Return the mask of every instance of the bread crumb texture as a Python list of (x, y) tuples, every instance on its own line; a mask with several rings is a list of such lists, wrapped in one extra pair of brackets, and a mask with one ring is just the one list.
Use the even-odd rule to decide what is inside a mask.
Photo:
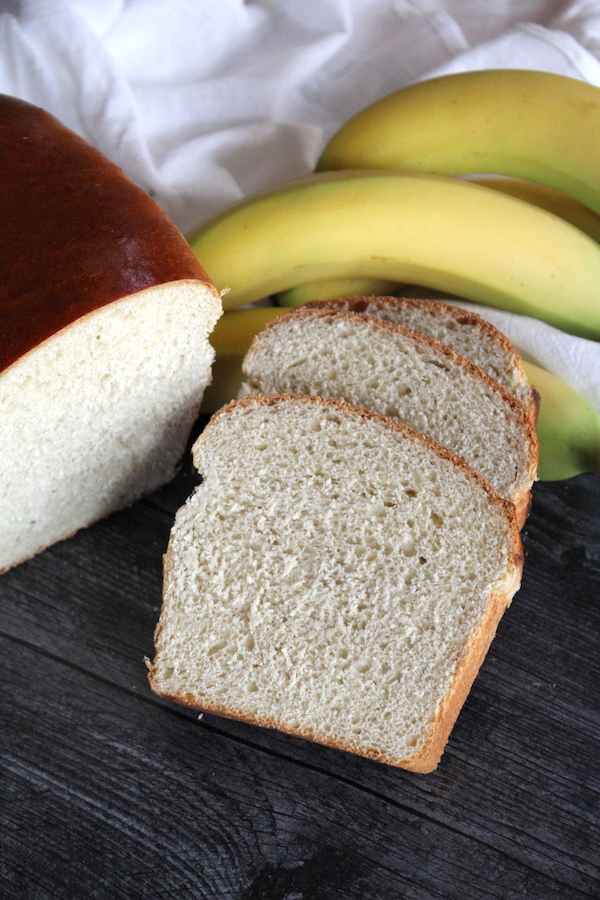
[(509, 508), (466, 467), (403, 427), (344, 404), (306, 398), (252, 398), (234, 403), (217, 415), (196, 444), (195, 461), (204, 481), (178, 514), (167, 555), (164, 602), (156, 637), (156, 656), (149, 676), (154, 690), (202, 709), (233, 715), (409, 768), (431, 740), (439, 715), (494, 595), (504, 595), (503, 608), (515, 589), (515, 531)]
[(70, 325), (14, 363), (0, 378), (0, 408), (3, 424), (0, 434), (0, 571), (12, 565), (162, 485), (174, 476), (209, 377), (214, 353), (206, 338), (221, 311), (216, 291), (201, 282), (190, 280), (153, 287), (104, 307)]
[(522, 407), (491, 379), (439, 343), (400, 326), (355, 313), (317, 311), (279, 318), (257, 336), (244, 361), (245, 383), (240, 394), (286, 392), (338, 398), (397, 419), (437, 441), (461, 457), (485, 477), (500, 494), (514, 502), (530, 489), (534, 477), (537, 452), (535, 436)]
[(343, 310), (370, 315), (410, 328), (438, 340), (482, 369), (529, 408), (533, 402), (532, 391), (519, 357), (506, 337), (493, 326), (475, 313), (434, 300), (421, 300), (406, 298), (374, 297), (349, 297), (306, 304), (305, 309), (322, 309)]

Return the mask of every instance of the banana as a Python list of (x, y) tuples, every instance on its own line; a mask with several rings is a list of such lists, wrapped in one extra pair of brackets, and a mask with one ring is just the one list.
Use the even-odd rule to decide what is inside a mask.
[(311, 281), (342, 277), (371, 277), (422, 285), (478, 302), (537, 317), (569, 332), (594, 339), (600, 336), (600, 246), (577, 229), (548, 212), (514, 198), (466, 181), (438, 176), (400, 174), (386, 171), (341, 171), (299, 179), (239, 203), (189, 236), (191, 246), (218, 288), (230, 287), (222, 302), (227, 310)]
[(600, 215), (585, 205), (564, 192), (538, 182), (507, 176), (487, 175), (465, 176), (470, 181), (515, 197), (533, 204), (558, 216), (581, 230), (600, 243)]
[(341, 277), (339, 278), (331, 278), (299, 285), (277, 295), (276, 300), (281, 306), (290, 307), (296, 307), (313, 300), (328, 300), (338, 297), (364, 295), (390, 295), (397, 294), (401, 286), (396, 282), (375, 278)]
[[(525, 179), (493, 175), (482, 175), (478, 176), (463, 176), (469, 181), (501, 192), (533, 204), (558, 216), (581, 230), (600, 244), (600, 216), (588, 207), (563, 192), (543, 184)], [(338, 278), (319, 281), (297, 286), (281, 293), (277, 297), (277, 302), (283, 306), (294, 307), (313, 300), (325, 300), (337, 297), (357, 295), (384, 295), (411, 296), (415, 290), (415, 286), (371, 278)]]
[(242, 380), (242, 362), (255, 334), (262, 330), (270, 320), (290, 310), (282, 308), (263, 306), (225, 312), (218, 321), (210, 337), (210, 341), (216, 354), (212, 370), (212, 382), (205, 390), (200, 411), (204, 414), (211, 414), (237, 396)]
[(490, 173), (510, 175), (538, 181), (565, 192), (600, 214), (600, 89), (583, 81), (545, 72), (503, 69), (467, 72), (443, 76), (414, 84), (379, 100), (350, 119), (331, 139), (317, 165), (317, 171), (359, 167), (411, 170), (449, 175)]
[(228, 356), (245, 355), (253, 338), (268, 322), (289, 310), (271, 306), (262, 306), (238, 310), (232, 310), (221, 316), (210, 336), (210, 342), (215, 350), (217, 357)]
[(528, 362), (523, 363), (529, 379), (539, 392), (541, 399), (537, 428), (540, 451), (538, 475), (541, 480), (554, 480), (568, 478), (579, 473), (593, 471), (600, 474), (600, 418), (586, 400), (567, 384), (550, 373)]

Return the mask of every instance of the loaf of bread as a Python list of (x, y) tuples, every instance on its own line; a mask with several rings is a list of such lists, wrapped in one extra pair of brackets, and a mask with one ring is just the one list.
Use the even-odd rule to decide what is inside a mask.
[(11, 97), (0, 96), (0, 151), (3, 165), (0, 192), (1, 240), (0, 247), (0, 572), (168, 481), (176, 470), (210, 375), (213, 353), (207, 338), (221, 312), (220, 297), (183, 238), (156, 203), (101, 154), (43, 110)]
[(533, 422), (536, 423), (539, 407), (539, 396), (529, 383), (522, 361), (505, 335), (476, 313), (441, 301), (389, 296), (349, 296), (344, 298), (310, 302), (303, 305), (301, 309), (328, 309), (366, 314), (399, 324), (423, 333), (438, 340), (482, 369), (525, 405)]
[(240, 396), (256, 393), (294, 393), (336, 398), (396, 418), (456, 453), (487, 479), (500, 495), (514, 503), (521, 526), (529, 511), (532, 484), (537, 474), (538, 445), (533, 422), (524, 405), (477, 366), (432, 337), (373, 316), (353, 312), (299, 309), (271, 321), (255, 338), (242, 364), (245, 379)]
[(156, 650), (149, 677), (154, 692), (182, 704), (280, 730), (421, 773), (434, 769), (503, 613), (519, 585), (523, 558), (514, 507), (454, 454), (397, 421), (339, 401), (306, 396), (259, 395), (232, 402), (215, 415), (194, 446), (194, 461), (204, 481), (177, 515), (166, 556), (163, 606), (155, 637)]

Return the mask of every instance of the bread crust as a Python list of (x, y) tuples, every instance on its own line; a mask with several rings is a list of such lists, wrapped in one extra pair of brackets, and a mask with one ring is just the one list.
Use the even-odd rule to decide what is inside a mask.
[(489, 391), (497, 394), (523, 430), (524, 438), (528, 453), (527, 467), (520, 482), (515, 485), (513, 494), (509, 499), (515, 504), (520, 529), (525, 524), (531, 505), (531, 487), (536, 478), (539, 455), (539, 447), (535, 426), (530, 413), (524, 404), (479, 367), (436, 339), (405, 326), (360, 313), (324, 308), (311, 308), (299, 307), (289, 313), (278, 317), (267, 323), (261, 332), (255, 336), (246, 355), (245, 360), (251, 363), (253, 355), (258, 348), (264, 335), (285, 327), (298, 320), (317, 319), (324, 321), (339, 321), (358, 322), (372, 330), (375, 343), (378, 335), (387, 332), (401, 334), (447, 359), (449, 366), (457, 366), (468, 372), (470, 376), (484, 382)]
[(100, 152), (45, 111), (16, 98), (0, 95), (0, 156), (3, 174), (0, 186), (0, 214), (3, 224), (3, 239), (0, 245), (0, 372), (61, 329), (101, 307), (152, 286), (184, 279), (200, 280), (215, 289), (184, 238), (155, 201)]
[(462, 658), (456, 668), (452, 684), (438, 711), (429, 736), (420, 749), (419, 754), (404, 766), (416, 772), (425, 773), (433, 771), (438, 763), (453, 727), (488, 651), (502, 616), (520, 585), (524, 560), (522, 545), (518, 531), (513, 537), (513, 549), (506, 577), (491, 592), (486, 611), (477, 628), (469, 640)]
[[(456, 666), (450, 686), (437, 711), (426, 738), (412, 756), (401, 759), (374, 748), (366, 748), (356, 741), (334, 739), (327, 734), (300, 727), (294, 727), (274, 716), (257, 715), (195, 694), (172, 692), (161, 686), (157, 673), (156, 661), (148, 664), (151, 689), (166, 699), (201, 711), (277, 730), (340, 750), (350, 752), (397, 767), (424, 774), (436, 768), (457, 717), (483, 661), (502, 615), (520, 585), (524, 555), (514, 504), (499, 495), (484, 478), (461, 458), (433, 440), (398, 421), (362, 407), (357, 407), (340, 400), (305, 395), (283, 394), (254, 394), (232, 401), (214, 414), (196, 442), (194, 450), (204, 444), (224, 417), (254, 406), (273, 406), (292, 403), (324, 407), (376, 422), (385, 428), (409, 438), (416, 443), (435, 451), (437, 455), (452, 462), (484, 490), (506, 519), (510, 548), (505, 576), (492, 587), (486, 609)], [(173, 566), (173, 536), (171, 536), (164, 559), (164, 585), (168, 582)], [(158, 651), (163, 626), (161, 617), (155, 629), (154, 642)]]

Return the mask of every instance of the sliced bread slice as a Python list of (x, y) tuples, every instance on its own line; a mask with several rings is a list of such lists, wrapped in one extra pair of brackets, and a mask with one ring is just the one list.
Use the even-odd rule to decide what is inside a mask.
[(303, 305), (301, 309), (328, 309), (366, 314), (405, 326), (423, 333), (440, 341), (481, 368), (524, 404), (535, 423), (539, 408), (539, 395), (530, 384), (520, 357), (506, 336), (476, 313), (441, 301), (388, 296), (348, 296), (343, 298), (310, 302)]
[(275, 320), (256, 336), (245, 358), (243, 368), (246, 380), (241, 389), (240, 396), (252, 393), (289, 393), (315, 395), (345, 400), (397, 419), (437, 441), (458, 455), (484, 476), (501, 495), (516, 505), (519, 524), (523, 524), (529, 511), (531, 487), (536, 475), (538, 447), (534, 426), (524, 406), (478, 367), (440, 342), (421, 333), (368, 315), (346, 312), (300, 309)]
[(156, 652), (148, 677), (155, 693), (192, 707), (273, 728), (418, 772), (430, 772), (437, 764), (455, 720), (493, 638), (498, 621), (520, 584), (523, 556), (513, 505), (500, 498), (487, 482), (446, 449), (392, 419), (341, 402), (305, 396), (260, 395), (233, 402), (215, 415), (194, 446), (194, 461), (204, 480), (177, 515), (166, 556), (163, 607), (155, 636)]

